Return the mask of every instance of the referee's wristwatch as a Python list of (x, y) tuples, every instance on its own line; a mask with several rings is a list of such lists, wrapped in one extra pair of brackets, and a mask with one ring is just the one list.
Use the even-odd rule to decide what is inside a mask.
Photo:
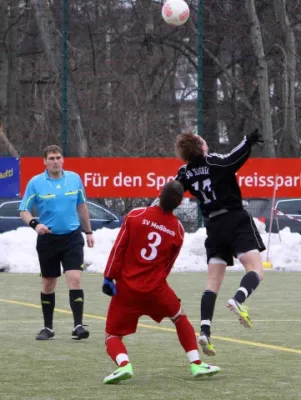
[(85, 231), (84, 233), (87, 235), (91, 235), (94, 233), (91, 231)]

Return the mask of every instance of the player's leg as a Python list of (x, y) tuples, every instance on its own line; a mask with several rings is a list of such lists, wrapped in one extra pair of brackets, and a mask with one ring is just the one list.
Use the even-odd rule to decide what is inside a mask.
[(106, 333), (106, 349), (108, 354), (111, 358), (118, 366), (117, 370), (112, 373), (104, 378), (104, 384), (114, 384), (118, 383), (123, 380), (129, 380), (133, 375), (133, 369), (129, 359), (127, 350), (122, 340), (122, 337), (118, 336), (111, 335)]
[(201, 298), (201, 302), (200, 311), (201, 311), (200, 334), (198, 341), (204, 353), (209, 356), (214, 356), (216, 353), (215, 349), (211, 340), (211, 328), (217, 296), (223, 281), (227, 265), (233, 265), (233, 258), (231, 254), (230, 243), (229, 239), (230, 235), (230, 225), (228, 222), (228, 213), (224, 214), (205, 221), (207, 236), (205, 243), (207, 257), (208, 269), (207, 282), (205, 290)]
[(42, 285), (40, 297), (42, 311), (44, 322), (44, 327), (36, 334), (36, 340), (49, 340), (55, 338), (55, 333), (53, 329), (53, 317), (55, 305), (55, 290), (57, 282), (57, 279), (60, 275), (60, 262), (59, 258), (53, 249), (51, 238), (47, 235), (46, 237), (38, 236), (37, 245), (37, 249), (41, 273), (41, 281)]
[(216, 374), (220, 372), (220, 368), (216, 366), (212, 366), (205, 363), (200, 360), (200, 358), (195, 332), (190, 322), (185, 314), (181, 308), (180, 311), (175, 316), (170, 318), (175, 325), (180, 343), (184, 350), (190, 363), (190, 367), (193, 377), (197, 377), (207, 375), (211, 376)]
[(226, 261), (220, 258), (216, 257), (212, 257), (209, 259), (208, 270), (208, 275), (206, 288), (202, 296), (201, 301), (201, 312), (200, 335), (198, 341), (204, 353), (209, 356), (214, 356), (216, 352), (211, 339), (211, 326), (213, 318), (216, 300), (219, 291), (224, 278), (225, 273), (227, 265)]
[(210, 366), (200, 360), (199, 352), (194, 329), (183, 311), (179, 300), (173, 290), (167, 285), (160, 289), (154, 294), (152, 296), (150, 303), (149, 309), (147, 314), (158, 323), (164, 318), (168, 317), (175, 325), (179, 341), (185, 352), (190, 363), (191, 374), (195, 377), (206, 375), (213, 375), (220, 372), (220, 367)]
[(129, 359), (127, 350), (122, 340), (122, 337), (136, 332), (139, 317), (142, 315), (140, 308), (140, 302), (133, 297), (131, 291), (118, 282), (116, 287), (117, 291), (116, 296), (112, 297), (108, 310), (105, 330), (106, 332), (106, 349), (109, 356), (119, 367), (113, 373), (104, 378), (104, 384), (115, 384), (121, 382), (119, 381), (130, 379), (133, 375), (133, 369)]
[(246, 300), (258, 286), (260, 282), (263, 278), (263, 271), (261, 255), (257, 249), (256, 250), (252, 250), (245, 253), (238, 254), (239, 259), (243, 265), (246, 271), (246, 273), (241, 280), (240, 285), (233, 298), (229, 299), (227, 303), (227, 307), (238, 316), (238, 318), (241, 324), (246, 327), (251, 327), (252, 325), (249, 313), (248, 307), (243, 304)]
[(246, 327), (251, 327), (252, 325), (249, 314), (248, 308), (243, 304), (246, 300), (258, 286), (263, 277), (263, 269), (260, 251), (264, 251), (265, 247), (258, 231), (252, 217), (244, 209), (238, 214), (241, 220), (235, 236), (233, 246), (237, 257), (243, 265), (246, 271), (246, 273), (241, 280), (239, 287), (235, 294), (227, 303), (227, 307), (238, 316), (240, 323)]
[(84, 291), (82, 287), (82, 276), (84, 257), (83, 249), (84, 241), (80, 231), (76, 229), (76, 231), (64, 236), (62, 239), (62, 244), (63, 248), (61, 260), (65, 274), (65, 278), (69, 289), (69, 302), (73, 314), (74, 326), (72, 333), (72, 339), (77, 340), (85, 339), (89, 337), (89, 332), (83, 323), (84, 297)]

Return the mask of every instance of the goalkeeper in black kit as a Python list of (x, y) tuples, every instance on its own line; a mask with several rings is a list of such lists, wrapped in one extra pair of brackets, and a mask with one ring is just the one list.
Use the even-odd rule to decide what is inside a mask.
[(248, 310), (244, 303), (257, 287), (263, 278), (263, 270), (260, 252), (264, 251), (265, 247), (251, 215), (243, 208), (241, 192), (237, 182), (235, 174), (246, 161), (250, 155), (253, 145), (262, 142), (262, 138), (257, 130), (245, 137), (241, 143), (228, 154), (208, 153), (208, 146), (204, 139), (190, 132), (181, 134), (177, 137), (175, 147), (177, 156), (187, 164), (179, 169), (176, 179), (183, 185), (185, 191), (189, 192), (198, 199), (202, 215), (204, 219), (207, 235), (205, 243), (208, 266), (208, 279), (206, 287), (201, 299), (201, 318), (199, 343), (204, 353), (209, 356), (214, 356), (216, 352), (211, 340), (211, 325), (213, 317), (216, 299), (225, 275), (226, 267), (233, 265), (233, 257), (237, 258), (242, 264), (246, 271), (234, 296), (228, 300), (227, 307), (236, 314), (241, 324), (248, 328), (252, 326)]

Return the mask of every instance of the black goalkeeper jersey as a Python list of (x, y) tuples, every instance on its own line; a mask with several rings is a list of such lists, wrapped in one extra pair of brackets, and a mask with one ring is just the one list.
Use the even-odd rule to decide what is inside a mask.
[(215, 153), (208, 154), (206, 157), (200, 157), (193, 162), (183, 166), (179, 170), (175, 179), (182, 183), (185, 191), (188, 191), (199, 200), (201, 212), (204, 217), (208, 217), (212, 213), (224, 209), (230, 210), (242, 208), (242, 201), (241, 192), (235, 175), (237, 171), (247, 160), (251, 152), (251, 145), (245, 139), (228, 154), (223, 155)]

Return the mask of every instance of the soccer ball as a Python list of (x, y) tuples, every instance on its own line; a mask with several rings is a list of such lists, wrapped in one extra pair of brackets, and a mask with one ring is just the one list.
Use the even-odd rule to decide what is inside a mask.
[(165, 22), (171, 25), (174, 25), (179, 26), (183, 24), (188, 20), (190, 13), (189, 7), (187, 3), (183, 0), (167, 0), (163, 5), (161, 14)]

